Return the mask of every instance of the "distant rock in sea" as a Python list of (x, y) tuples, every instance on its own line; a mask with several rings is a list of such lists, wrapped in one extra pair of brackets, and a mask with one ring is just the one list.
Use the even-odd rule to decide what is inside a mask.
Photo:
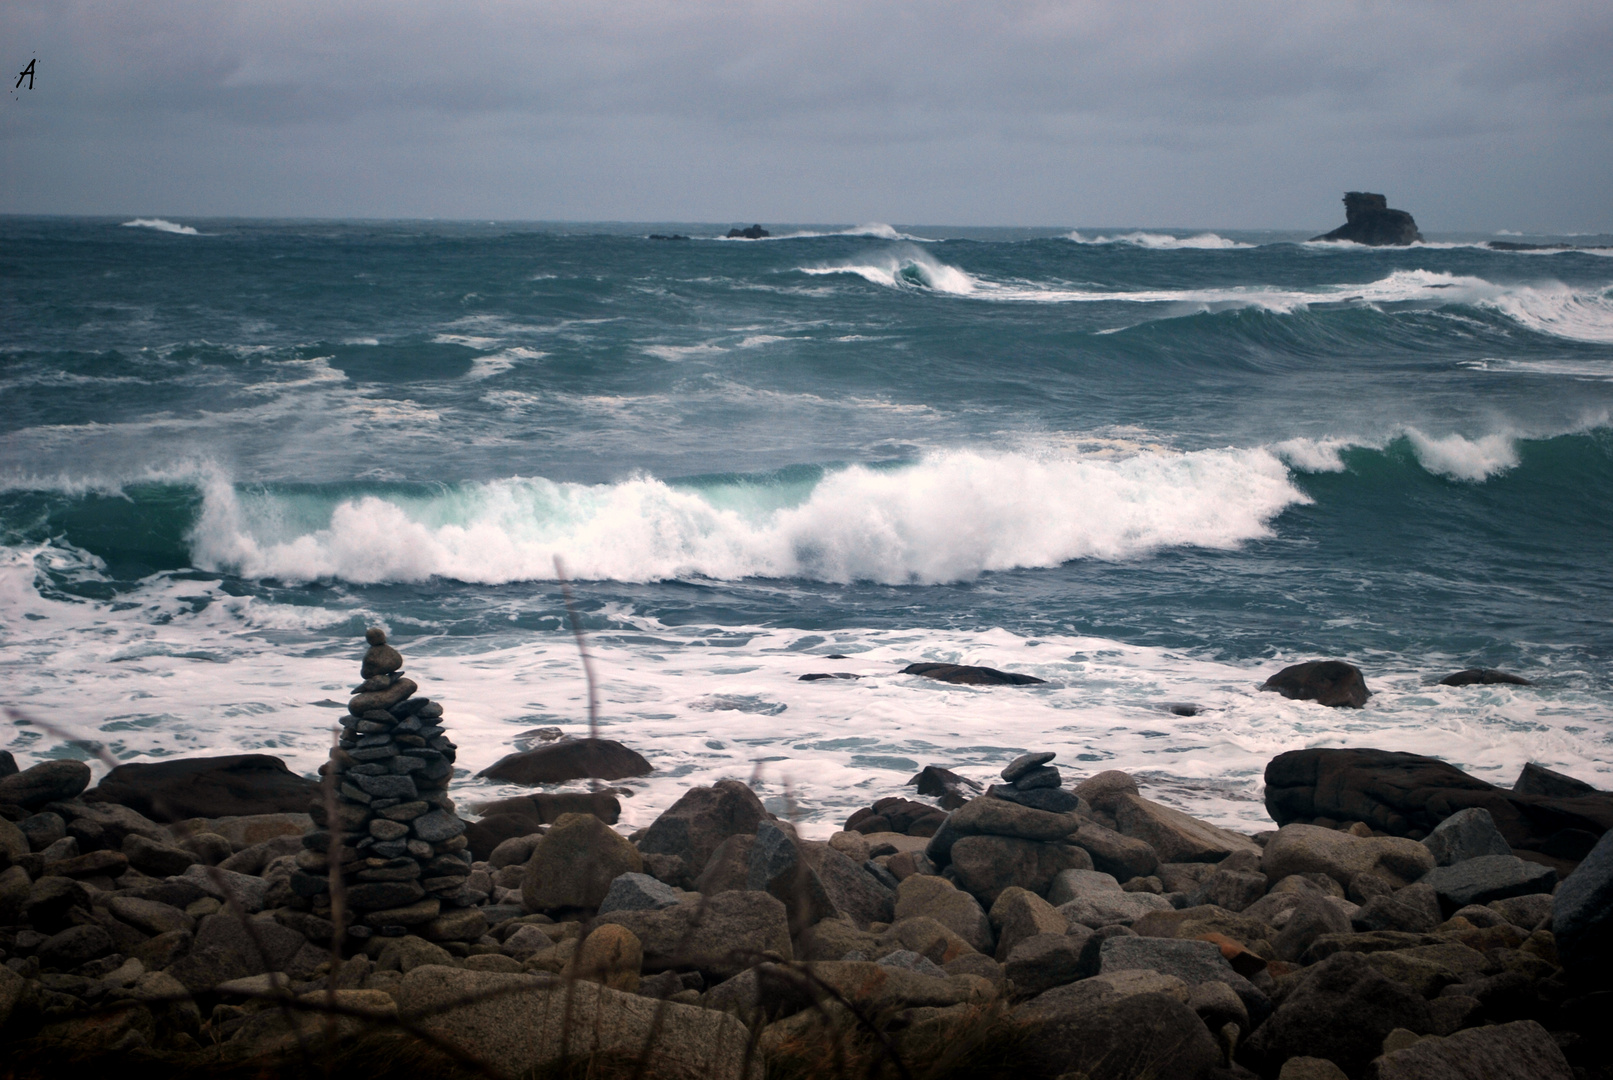
[(687, 241), (691, 237), (681, 234), (649, 234), (648, 239), (658, 241)]
[(1421, 241), (1422, 237), (1411, 214), (1405, 211), (1388, 208), (1385, 195), (1365, 192), (1347, 192), (1344, 197), (1347, 223), (1325, 235), (1314, 237), (1312, 241), (1349, 241), (1370, 246), (1402, 246)]
[(727, 238), (734, 238), (757, 239), (769, 237), (771, 233), (764, 229), (758, 224), (754, 224), (746, 229), (731, 228), (727, 234)]

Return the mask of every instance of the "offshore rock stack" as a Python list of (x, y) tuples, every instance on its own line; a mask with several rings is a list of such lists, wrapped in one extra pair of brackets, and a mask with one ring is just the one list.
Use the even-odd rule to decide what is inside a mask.
[(401, 936), (412, 931), (440, 940), (475, 939), (485, 930), (485, 921), (474, 908), (488, 897), (467, 887), (472, 859), (462, 822), (447, 794), (456, 752), (441, 723), (443, 706), (415, 693), (418, 684), (402, 675), (403, 658), (378, 627), (365, 633), (370, 646), (361, 663), (362, 683), (355, 688), (337, 745), (321, 772), (336, 782), (335, 820), (330, 822), (323, 798), (317, 799), (310, 813), (319, 827), (305, 835), (291, 886), (318, 915), (330, 916), (329, 861), (335, 832), (345, 895), (349, 937)]

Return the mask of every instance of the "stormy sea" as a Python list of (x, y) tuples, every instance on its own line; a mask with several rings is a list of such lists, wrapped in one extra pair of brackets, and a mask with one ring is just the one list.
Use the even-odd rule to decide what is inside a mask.
[[(600, 733), (640, 751), (655, 771), (621, 786), (624, 826), (645, 825), (688, 785), (739, 776), (818, 836), (932, 762), (984, 781), (1023, 750), (1053, 750), (1069, 775), (1124, 768), (1154, 797), (1231, 828), (1266, 828), (1261, 769), (1277, 752), (1309, 746), (1368, 746), (1430, 754), (1505, 785), (1528, 759), (1613, 788), (1613, 248), (1613, 238), (1443, 236), (1403, 249), (1307, 242), (1305, 234), (1186, 230), (770, 226), (767, 239), (726, 239), (727, 225), (0, 218), (0, 702), (14, 709), (0, 730), (20, 765), (105, 751), (124, 761), (261, 751), (313, 776), (354, 682), (366, 626), (384, 626), (461, 749), (453, 792), (462, 802), (521, 791), (473, 775), (551, 729), (586, 734), (589, 692), (556, 570), (562, 565), (598, 679)], [(1284, 664), (1335, 657), (1361, 666), (1373, 695), (1363, 710), (1331, 709), (1257, 689)], [(986, 665), (1047, 680), (1034, 686), (958, 687), (899, 672), (922, 660)], [(1442, 687), (1440, 677), (1473, 665), (1507, 670), (1536, 684)]]

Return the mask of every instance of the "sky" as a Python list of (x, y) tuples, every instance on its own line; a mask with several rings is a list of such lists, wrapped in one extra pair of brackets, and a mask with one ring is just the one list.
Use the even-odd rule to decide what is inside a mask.
[[(0, 213), (816, 223), (1188, 227), (1330, 229), (1341, 222), (1344, 190), (1382, 191), (1427, 231), (1613, 232), (1613, 2), (1255, 0), (1088, 2), (869, 0), (422, 2), (9, 0), (0, 7), (0, 58), (11, 70), (0, 103)], [(33, 60), (34, 88), (10, 84)]]

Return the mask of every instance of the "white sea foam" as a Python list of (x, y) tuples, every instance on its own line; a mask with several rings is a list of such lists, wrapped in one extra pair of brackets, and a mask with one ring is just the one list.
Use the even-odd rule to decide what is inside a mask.
[(1346, 467), (1342, 457), (1342, 451), (1359, 444), (1346, 439), (1330, 438), (1319, 439), (1293, 438), (1274, 444), (1271, 448), (1272, 452), (1296, 470), (1304, 473), (1342, 472)]
[[(984, 782), (1024, 750), (1054, 750), (1068, 778), (1116, 767), (1141, 777), (1144, 793), (1226, 826), (1252, 831), (1271, 827), (1260, 800), (1262, 767), (1276, 753), (1316, 745), (1365, 745), (1435, 755), (1506, 785), (1529, 760), (1613, 787), (1613, 754), (1602, 735), (1608, 695), (1553, 686), (1450, 688), (1426, 685), (1426, 667), (1450, 667), (1446, 657), (1379, 663), (1370, 675), (1374, 696), (1363, 710), (1333, 710), (1255, 689), (1270, 672), (1305, 655), (1235, 663), (1075, 634), (1023, 638), (1002, 630), (846, 629), (823, 633), (755, 626), (669, 625), (617, 612), (618, 631), (597, 631), (590, 639), (602, 699), (601, 733), (643, 752), (655, 771), (623, 782), (622, 829), (644, 827), (692, 785), (750, 777), (766, 804), (784, 814), (788, 797), (809, 836), (827, 836), (854, 809), (886, 795), (911, 795), (905, 781), (923, 764), (941, 763)], [(216, 583), (156, 576), (118, 603), (44, 597), (38, 589), (40, 562), (72, 553), (0, 548), (0, 606), (22, 617), (0, 623), (0, 671), (14, 703), (82, 738), (99, 740), (124, 761), (256, 751), (279, 756), (309, 777), (328, 756), (331, 729), (352, 686), (363, 647), (350, 628), (393, 620), (391, 632), (423, 694), (444, 702), (449, 733), (461, 747), (453, 792), (460, 805), (530, 791), (474, 778), (532, 727), (552, 725), (584, 735), (587, 691), (569, 629), (517, 630), (467, 640), (348, 598), (329, 608), (282, 605), (228, 593)], [(973, 663), (1037, 675), (1046, 685), (1006, 689), (951, 686), (897, 673), (916, 660)], [(6, 744), (23, 766), (73, 750), (35, 727), (8, 726)], [(798, 681), (814, 671), (858, 673), (860, 680)], [(1198, 716), (1170, 715), (1167, 702), (1193, 702)]]
[(1220, 250), (1252, 248), (1258, 245), (1230, 240), (1211, 232), (1207, 232), (1181, 237), (1169, 234), (1138, 231), (1110, 236), (1085, 237), (1078, 231), (1073, 231), (1065, 238), (1079, 244), (1098, 245), (1118, 244), (1156, 250)]
[(161, 218), (140, 218), (122, 223), (123, 227), (141, 227), (178, 235), (200, 235), (195, 228), (179, 224)]
[(1168, 290), (1109, 290), (995, 281), (975, 275), (916, 251), (898, 252), (838, 264), (800, 267), (802, 273), (817, 275), (852, 274), (884, 287), (936, 292), (986, 301), (1174, 305), (1196, 311), (1249, 306), (1286, 315), (1319, 304), (1406, 304), (1469, 305), (1497, 311), (1530, 330), (1558, 337), (1597, 343), (1613, 342), (1613, 285), (1577, 289), (1554, 282), (1531, 284), (1497, 284), (1478, 277), (1423, 270), (1397, 270), (1373, 282), (1332, 284), (1304, 290), (1264, 286)]
[(1053, 566), (1075, 558), (1122, 559), (1176, 546), (1227, 548), (1269, 533), (1269, 523), (1285, 507), (1305, 500), (1280, 461), (1266, 450), (1228, 450), (1110, 455), (942, 452), (900, 469), (843, 468), (804, 489), (744, 484), (692, 490), (647, 477), (594, 486), (529, 479), (495, 481), (418, 499), (372, 495), (321, 508), (298, 496), (242, 492), (221, 478), (209, 478), (191, 541), (197, 566), (285, 580), (418, 581), (435, 576), (480, 583), (551, 579), (556, 553), (582, 578), (642, 581), (701, 576), (718, 579), (802, 577), (828, 581), (950, 582), (1008, 568)]
[(1429, 472), (1464, 481), (1479, 482), (1517, 466), (1520, 460), (1513, 435), (1498, 433), (1470, 440), (1459, 434), (1431, 437), (1412, 427), (1406, 434), (1421, 465)]
[(548, 356), (548, 352), (517, 346), (475, 358), (471, 371), (467, 373), (466, 378), (473, 381), (483, 380), (509, 370), (522, 362), (542, 359)]

